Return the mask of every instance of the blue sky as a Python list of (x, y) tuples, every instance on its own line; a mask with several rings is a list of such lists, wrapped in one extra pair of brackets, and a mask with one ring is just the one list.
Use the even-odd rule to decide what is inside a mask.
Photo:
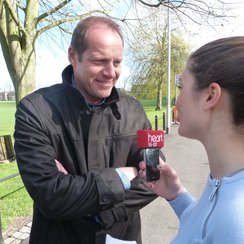
[[(38, 41), (36, 50), (37, 50), (37, 68), (36, 72), (37, 84), (37, 88), (39, 88), (61, 82), (61, 73), (64, 67), (68, 65), (67, 50), (69, 45), (68, 41), (63, 43), (63, 47), (59, 47), (53, 43), (47, 42), (45, 36)], [(195, 49), (205, 43), (215, 39), (227, 36), (240, 35), (244, 35), (244, 18), (242, 15), (244, 8), (244, 2), (237, 5), (233, 5), (234, 7), (230, 14), (236, 16), (235, 18), (231, 18), (226, 22), (215, 20), (210, 20), (211, 24), (215, 27), (215, 29), (205, 25), (196, 25), (189, 21), (186, 25), (187, 32), (184, 37), (187, 42)], [(8, 74), (1, 50), (0, 51), (0, 67), (1, 73), (0, 92), (4, 90), (8, 90), (12, 87), (12, 83)], [(127, 65), (123, 64), (121, 77), (117, 84), (117, 87), (126, 87), (126, 78), (130, 73), (130, 69)], [(129, 17), (134, 16), (132, 12), (127, 13), (127, 6), (120, 3), (115, 10), (115, 14), (120, 17), (124, 16)], [(95, 1), (90, 1), (90, 4), (97, 2)], [(238, 1), (232, 0), (233, 3)], [(91, 10), (94, 6), (90, 6)], [(128, 0), (127, 2), (132, 2)]]

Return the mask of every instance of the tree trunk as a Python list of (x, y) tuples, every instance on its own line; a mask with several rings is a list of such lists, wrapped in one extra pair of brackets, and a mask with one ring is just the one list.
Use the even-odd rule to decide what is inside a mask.
[(27, 47), (23, 50), (18, 49), (17, 52), (21, 52), (16, 56), (20, 56), (19, 60), (18, 62), (15, 58), (14, 63), (14, 73), (12, 77), (12, 79), (14, 83), (16, 98), (16, 104), (25, 96), (30, 93), (34, 91), (36, 88), (35, 76), (36, 72), (36, 55), (33, 40), (29, 40), (27, 41), (32, 44), (25, 46)]
[(38, 1), (31, 0), (33, 1), (28, 1), (25, 12), (26, 13), (26, 17), (24, 26), (21, 26), (16, 17), (13, 13), (17, 8), (17, 1), (12, 1), (10, 6), (1, 2), (0, 7), (0, 12), (1, 16), (0, 21), (0, 37), (3, 54), (5, 59), (7, 68), (9, 72), (15, 91), (16, 101), (16, 105), (19, 101), (19, 100), (29, 93), (34, 91), (36, 87), (35, 82), (36, 59), (35, 44), (37, 36), (37, 30), (35, 24), (35, 20), (37, 16), (38, 12)]
[(160, 81), (158, 82), (157, 91), (157, 102), (155, 110), (158, 111), (160, 111), (162, 108), (162, 81)]
[[(15, 85), (16, 105), (17, 105), (20, 100), (28, 94), (32, 92), (36, 89), (35, 76), (36, 71), (35, 70), (36, 65), (35, 58), (31, 58), (31, 61), (22, 66), (25, 68), (24, 72), (16, 72), (15, 77), (17, 77), (17, 80), (15, 80)], [(23, 74), (22, 75), (22, 76), (19, 75)]]

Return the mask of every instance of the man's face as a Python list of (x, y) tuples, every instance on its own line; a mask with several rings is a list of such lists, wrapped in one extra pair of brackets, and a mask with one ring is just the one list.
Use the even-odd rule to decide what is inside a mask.
[(101, 25), (94, 28), (88, 30), (88, 47), (82, 55), (81, 60), (79, 62), (78, 54), (71, 46), (69, 49), (69, 60), (73, 67), (74, 73), (74, 77), (76, 82), (76, 86), (85, 98), (87, 102), (91, 104), (95, 104), (110, 95), (112, 89), (119, 77), (121, 72), (121, 66), (123, 51), (123, 43), (118, 33), (112, 30), (105, 26)]

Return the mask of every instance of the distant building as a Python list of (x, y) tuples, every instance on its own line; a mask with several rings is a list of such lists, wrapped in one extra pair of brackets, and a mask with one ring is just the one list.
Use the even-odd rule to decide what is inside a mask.
[(7, 93), (5, 92), (1, 92), (0, 95), (0, 100), (3, 101), (7, 100)]
[(8, 100), (12, 100), (11, 101), (15, 100), (16, 96), (15, 98), (15, 92), (14, 91), (10, 91), (7, 95)]
[(5, 92), (7, 91), (3, 92), (0, 92), (0, 100), (3, 101), (12, 101), (16, 99), (15, 92), (13, 91)]

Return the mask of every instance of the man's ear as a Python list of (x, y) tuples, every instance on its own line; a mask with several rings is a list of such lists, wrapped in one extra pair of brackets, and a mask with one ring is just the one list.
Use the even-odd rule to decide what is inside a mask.
[(73, 64), (74, 63), (76, 58), (76, 54), (75, 50), (71, 47), (69, 47), (68, 52), (68, 58), (70, 63)]
[(208, 88), (207, 91), (205, 102), (205, 107), (207, 108), (211, 108), (217, 105), (221, 97), (221, 88), (219, 84), (215, 83), (211, 83)]

